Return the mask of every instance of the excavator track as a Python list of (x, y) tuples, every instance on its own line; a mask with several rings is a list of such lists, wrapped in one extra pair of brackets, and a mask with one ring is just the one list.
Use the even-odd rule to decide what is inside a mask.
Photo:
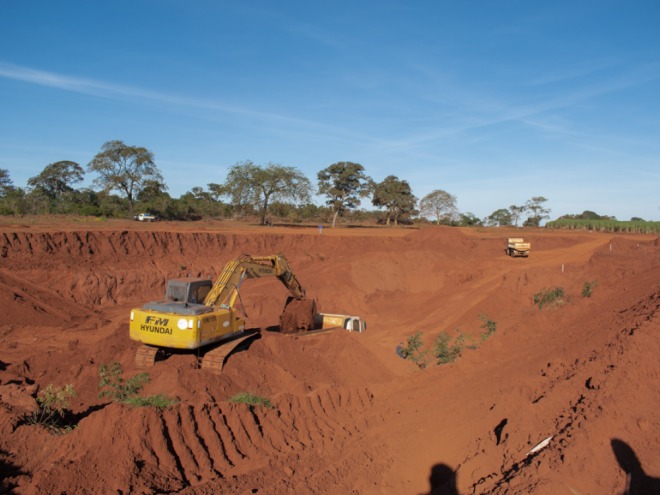
[(231, 340), (224, 341), (216, 348), (206, 352), (202, 360), (202, 369), (214, 372), (220, 374), (228, 356), (241, 345), (259, 336), (259, 331), (249, 331), (251, 332), (246, 332)]
[(141, 345), (136, 352), (135, 360), (135, 364), (138, 369), (143, 369), (151, 367), (155, 364), (156, 358), (158, 353), (160, 349), (157, 347), (146, 345)]

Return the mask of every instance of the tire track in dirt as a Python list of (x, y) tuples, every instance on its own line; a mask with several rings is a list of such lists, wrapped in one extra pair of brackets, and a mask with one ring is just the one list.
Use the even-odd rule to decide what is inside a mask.
[[(329, 388), (306, 396), (284, 395), (277, 398), (275, 409), (231, 404), (226, 405), (210, 404), (197, 405), (181, 404), (162, 413), (160, 428), (152, 429), (149, 445), (145, 445), (166, 475), (178, 478), (186, 485), (194, 485), (228, 477), (244, 472), (247, 466), (251, 470), (267, 461), (275, 463), (278, 458), (285, 459), (295, 453), (301, 454), (309, 449), (319, 455), (335, 452), (342, 444), (360, 436), (367, 425), (363, 412), (373, 404), (373, 394), (367, 389), (341, 389)], [(338, 416), (345, 417), (347, 411), (354, 412), (358, 419), (347, 426)]]

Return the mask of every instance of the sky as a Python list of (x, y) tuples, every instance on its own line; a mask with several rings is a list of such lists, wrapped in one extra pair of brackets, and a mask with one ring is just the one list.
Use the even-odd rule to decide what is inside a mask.
[[(22, 187), (50, 163), (71, 159), (85, 168), (106, 141), (116, 140), (151, 150), (173, 198), (199, 186), (224, 182), (230, 166), (248, 159), (259, 165), (274, 163), (299, 169), (316, 185), (319, 171), (338, 161), (358, 162), (376, 182), (392, 175), (408, 182), (418, 199), (438, 188), (456, 196), (459, 211), (482, 217), (537, 196), (546, 197), (551, 219), (588, 210), (625, 220), (634, 217), (660, 221), (660, 2), (653, 0), (377, 0), (232, 0), (136, 0), (88, 1), (0, 0), (0, 168), (7, 170), (15, 186)], [(94, 174), (88, 173), (82, 187), (91, 186)]]

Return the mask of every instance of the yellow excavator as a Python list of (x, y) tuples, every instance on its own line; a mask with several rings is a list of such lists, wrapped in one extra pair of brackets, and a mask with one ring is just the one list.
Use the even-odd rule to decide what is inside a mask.
[(316, 333), (340, 327), (348, 330), (361, 332), (366, 329), (366, 323), (358, 317), (317, 313), (315, 301), (305, 298), (305, 291), (293, 273), (286, 259), (278, 255), (256, 257), (244, 255), (227, 263), (214, 284), (210, 279), (194, 278), (172, 279), (168, 281), (165, 299), (147, 303), (141, 308), (133, 309), (130, 314), (130, 338), (143, 344), (137, 349), (136, 364), (138, 368), (145, 368), (153, 365), (159, 352), (169, 349), (200, 349), (215, 344), (222, 343), (203, 355), (202, 368), (218, 372), (222, 370), (226, 358), (232, 351), (245, 342), (258, 336), (258, 331), (246, 331), (244, 318), (240, 316), (234, 306), (240, 295), (240, 286), (245, 279), (275, 276), (284, 284), (291, 294), (280, 317), (280, 330), (284, 333)]

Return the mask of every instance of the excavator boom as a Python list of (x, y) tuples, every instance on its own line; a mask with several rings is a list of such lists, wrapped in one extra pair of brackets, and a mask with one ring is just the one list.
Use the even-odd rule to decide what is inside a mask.
[(276, 276), (286, 287), (295, 299), (305, 299), (305, 291), (291, 270), (285, 258), (278, 255), (254, 257), (247, 255), (243, 255), (236, 259), (227, 263), (214, 285), (204, 300), (204, 305), (213, 307), (230, 308), (234, 305), (240, 286), (244, 279)]

